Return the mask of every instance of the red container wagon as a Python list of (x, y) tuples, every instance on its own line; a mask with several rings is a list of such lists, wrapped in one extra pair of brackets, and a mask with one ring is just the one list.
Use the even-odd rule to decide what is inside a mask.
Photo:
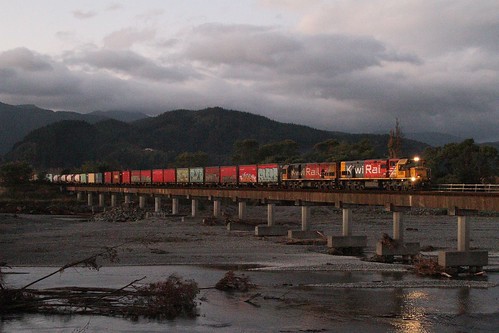
[(257, 175), (258, 177), (257, 170), (257, 165), (241, 165), (243, 166), (239, 166), (239, 174), (238, 176), (239, 184), (256, 184), (257, 182)]
[(214, 167), (205, 167), (205, 184), (209, 184), (207, 185), (214, 184), (219, 184), (220, 182), (220, 167), (218, 166)]
[(152, 182), (152, 170), (141, 170), (140, 173), (140, 182), (143, 184), (151, 184)]
[(113, 171), (112, 174), (112, 183), (115, 184), (121, 184), (122, 182), (122, 175), (120, 171)]
[(224, 185), (237, 185), (238, 181), (238, 170), (237, 166), (221, 166), (220, 169), (220, 183)]
[(152, 183), (157, 184), (163, 184), (164, 182), (164, 170), (162, 169), (156, 169), (152, 170)]
[(111, 184), (112, 182), (112, 172), (104, 172), (104, 183), (107, 184)]
[(121, 183), (124, 184), (130, 184), (131, 182), (131, 171), (127, 170), (122, 172)]
[(279, 165), (277, 164), (261, 164), (257, 166), (257, 178), (258, 184), (266, 185), (267, 184), (278, 184), (279, 182)]
[(163, 179), (165, 184), (175, 184), (176, 182), (176, 169), (164, 169), (163, 172)]

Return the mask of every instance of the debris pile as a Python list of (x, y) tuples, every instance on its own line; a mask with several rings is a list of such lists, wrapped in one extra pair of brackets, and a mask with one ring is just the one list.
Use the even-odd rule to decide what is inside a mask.
[(218, 281), (214, 288), (224, 291), (236, 291), (245, 292), (250, 289), (255, 287), (255, 285), (251, 283), (249, 277), (243, 274), (241, 276), (237, 276), (234, 271), (228, 271), (222, 279)]
[(66, 287), (43, 289), (32, 289), (33, 285), (54, 275), (62, 273), (66, 269), (72, 267), (83, 267), (98, 270), (101, 266), (97, 263), (97, 259), (105, 259), (111, 262), (117, 262), (117, 249), (125, 244), (121, 244), (113, 247), (105, 247), (102, 252), (66, 265), (20, 288), (7, 288), (2, 281), (2, 273), (0, 269), (0, 315), (12, 313), (68, 314), (84, 314), (110, 316), (117, 316), (135, 319), (142, 317), (158, 319), (172, 319), (180, 315), (189, 316), (195, 316), (197, 312), (195, 299), (199, 291), (197, 283), (191, 280), (184, 280), (173, 274), (163, 281), (142, 286), (135, 285), (147, 277), (137, 279), (119, 289), (95, 287)]
[(385, 233), (383, 233), (381, 241), (381, 243), (391, 249), (397, 249), (399, 246), (399, 242), (396, 240), (392, 238), (387, 234)]
[(445, 275), (445, 269), (444, 267), (439, 265), (436, 261), (431, 259), (432, 258), (425, 258), (421, 256), (418, 256), (414, 261), (414, 272), (419, 275), (424, 276), (438, 276)]
[(71, 314), (86, 314), (123, 317), (135, 319), (142, 317), (158, 319), (172, 319), (180, 315), (195, 316), (197, 312), (195, 298), (199, 292), (197, 284), (193, 281), (185, 281), (172, 274), (167, 280), (136, 288), (135, 284), (145, 278), (139, 279), (119, 289), (105, 288), (70, 287), (43, 289), (0, 289), (0, 314), (15, 313)]

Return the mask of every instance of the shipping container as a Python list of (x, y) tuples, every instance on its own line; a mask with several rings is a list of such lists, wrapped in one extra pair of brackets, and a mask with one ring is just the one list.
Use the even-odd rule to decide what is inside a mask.
[(177, 168), (176, 171), (176, 182), (180, 184), (185, 184), (189, 183), (189, 168)]
[(111, 184), (112, 182), (112, 172), (104, 172), (104, 183), (107, 184)]
[(220, 181), (220, 167), (216, 166), (217, 167), (206, 167), (205, 170), (205, 183), (210, 184), (218, 184)]
[(94, 173), (88, 173), (87, 176), (87, 182), (90, 184), (95, 184), (96, 182), (96, 174)]
[(95, 183), (98, 184), (102, 184), (103, 182), (103, 174), (101, 173), (95, 173)]
[(152, 170), (152, 183), (157, 184), (162, 184), (164, 181), (164, 174), (163, 169), (156, 169)]
[(75, 174), (73, 177), (73, 182), (75, 183), (79, 183), (77, 184), (81, 183), (80, 174)]
[(124, 184), (130, 184), (131, 182), (131, 171), (127, 170), (122, 172), (121, 183)]
[(237, 184), (238, 180), (237, 166), (223, 166), (221, 167), (220, 168), (220, 182), (223, 184)]
[(130, 172), (131, 176), (131, 183), (136, 184), (142, 183), (141, 182), (141, 171), (139, 170), (133, 170)]
[(140, 173), (140, 182), (143, 184), (151, 184), (152, 182), (152, 170), (141, 170)]
[(81, 173), (80, 176), (80, 182), (83, 184), (87, 184), (88, 182), (88, 174), (86, 173)]
[(176, 182), (176, 169), (164, 169), (163, 171), (164, 183), (171, 184), (177, 183)]
[(121, 184), (122, 181), (121, 176), (121, 172), (119, 171), (113, 171), (112, 174), (112, 183), (115, 184)]
[(341, 178), (364, 178), (364, 161), (360, 160), (356, 160), (358, 161), (345, 161), (341, 162)]
[(257, 166), (258, 168), (258, 183), (278, 183), (279, 181), (279, 168), (278, 164), (262, 164)]
[(240, 184), (246, 183), (256, 183), (257, 181), (257, 165), (241, 165), (243, 166), (239, 166), (239, 175), (238, 179)]
[(204, 168), (202, 167), (197, 167), (193, 168), (189, 168), (189, 179), (190, 183), (203, 183), (204, 181)]
[(45, 181), (50, 182), (54, 182), (53, 177), (55, 176), (52, 174), (46, 174), (45, 177)]

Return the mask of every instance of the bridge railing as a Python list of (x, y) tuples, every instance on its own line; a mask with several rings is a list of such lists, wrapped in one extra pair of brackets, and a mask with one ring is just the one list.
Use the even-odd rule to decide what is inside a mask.
[(495, 193), (499, 193), (499, 184), (438, 184), (433, 187), (433, 189), (438, 191), (455, 192), (482, 192)]

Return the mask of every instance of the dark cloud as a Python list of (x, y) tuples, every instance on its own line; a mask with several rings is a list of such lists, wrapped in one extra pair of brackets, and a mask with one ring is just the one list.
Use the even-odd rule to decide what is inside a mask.
[[(499, 140), (499, 76), (499, 60), (497, 46), (487, 28), (497, 31), (492, 20), (485, 20), (483, 24), (466, 22), (451, 28), (457, 33), (443, 40), (439, 50), (437, 40), (445, 38), (443, 32), (435, 32), (433, 38), (423, 31), (421, 37), (426, 47), (399, 47), (394, 37), (382, 34), (329, 32), (303, 33), (271, 27), (239, 25), (203, 24), (167, 40), (157, 29), (126, 28), (108, 35), (103, 41), (103, 47), (93, 46), (51, 57), (25, 49), (16, 49), (0, 53), (0, 101), (23, 104), (32, 103), (48, 108), (66, 109), (84, 112), (100, 109), (138, 110), (150, 113), (158, 113), (178, 108), (197, 109), (215, 105), (261, 114), (276, 120), (304, 124), (323, 129), (353, 132), (388, 132), (398, 117), (405, 132), (438, 131), (481, 140)], [(434, 24), (443, 29), (444, 23)]]

